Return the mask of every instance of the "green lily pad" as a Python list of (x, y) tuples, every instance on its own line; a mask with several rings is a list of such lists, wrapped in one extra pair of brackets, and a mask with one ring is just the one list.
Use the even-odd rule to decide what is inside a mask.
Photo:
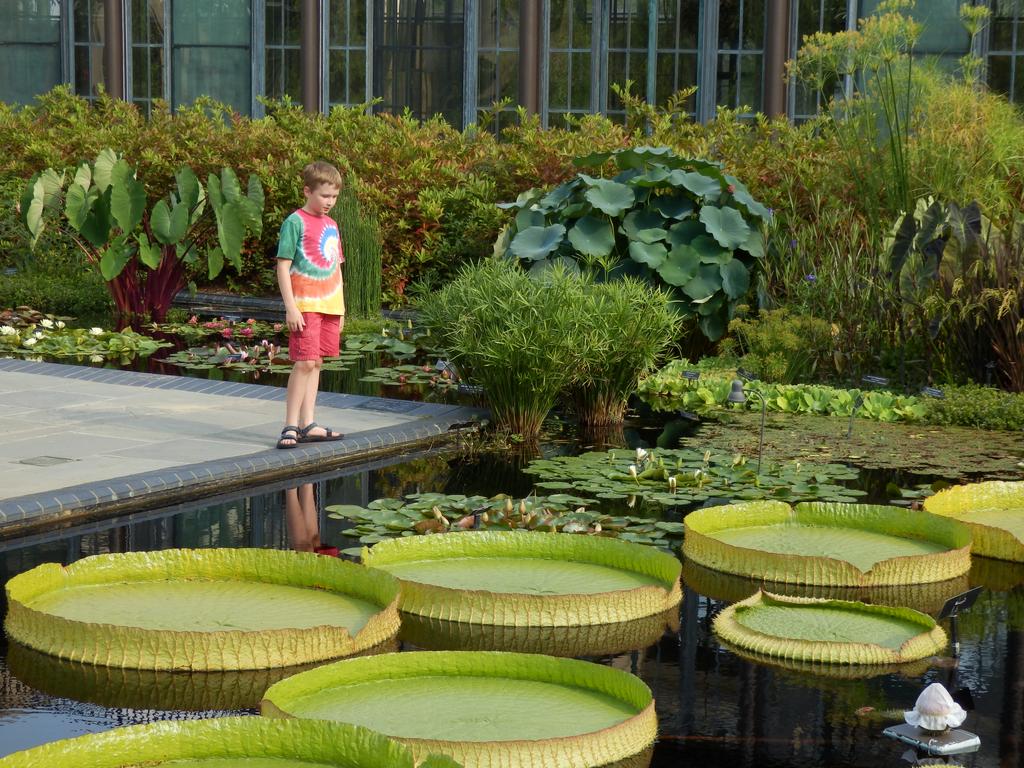
[(521, 230), (513, 237), (509, 247), (510, 251), (517, 257), (531, 261), (538, 261), (547, 257), (559, 247), (566, 233), (565, 227), (559, 223), (548, 226), (531, 226)]
[(595, 216), (587, 215), (578, 219), (573, 227), (569, 230), (568, 238), (573, 247), (579, 252), (585, 255), (599, 257), (607, 256), (615, 247), (615, 236), (611, 224), (607, 219)]

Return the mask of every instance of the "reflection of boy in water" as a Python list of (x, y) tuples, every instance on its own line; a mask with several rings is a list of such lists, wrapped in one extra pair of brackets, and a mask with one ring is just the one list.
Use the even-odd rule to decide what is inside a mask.
[(285, 519), (288, 538), (291, 548), (297, 551), (314, 552), (321, 548), (320, 540), (318, 508), (313, 484), (309, 483), (298, 487), (285, 490)]

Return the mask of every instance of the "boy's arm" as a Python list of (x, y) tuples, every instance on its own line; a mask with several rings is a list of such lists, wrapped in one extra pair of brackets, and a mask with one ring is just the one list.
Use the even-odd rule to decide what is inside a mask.
[(302, 314), (298, 309), (295, 302), (290, 279), (290, 273), (291, 261), (286, 259), (278, 258), (276, 272), (279, 287), (286, 311), (286, 322), (290, 331), (302, 331), (304, 327), (304, 320)]
[(276, 276), (286, 312), (286, 323), (290, 331), (302, 331), (304, 327), (304, 321), (301, 313), (296, 306), (290, 276), (290, 271), (295, 253), (301, 238), (301, 227), (293, 216), (289, 216), (282, 225), (279, 242), (276, 266)]

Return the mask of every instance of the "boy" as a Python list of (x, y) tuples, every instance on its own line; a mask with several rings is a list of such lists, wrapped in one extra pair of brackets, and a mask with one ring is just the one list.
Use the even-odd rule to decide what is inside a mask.
[(340, 265), (344, 260), (337, 223), (327, 215), (336, 203), (343, 180), (336, 167), (318, 160), (303, 169), (305, 205), (287, 217), (282, 225), (277, 256), (277, 277), (285, 307), (289, 338), (289, 356), (294, 364), (287, 386), (285, 426), (277, 443), (277, 448), (294, 448), (298, 443), (341, 440), (344, 434), (316, 424), (313, 417), (323, 357), (338, 355), (344, 315), (343, 285)]

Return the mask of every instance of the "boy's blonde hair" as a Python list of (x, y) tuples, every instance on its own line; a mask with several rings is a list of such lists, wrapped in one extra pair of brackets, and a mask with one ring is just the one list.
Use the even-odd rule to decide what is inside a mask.
[(336, 167), (324, 161), (317, 161), (307, 164), (303, 170), (302, 175), (304, 186), (312, 190), (316, 190), (319, 186), (327, 184), (334, 186), (340, 189), (342, 186), (342, 176)]

